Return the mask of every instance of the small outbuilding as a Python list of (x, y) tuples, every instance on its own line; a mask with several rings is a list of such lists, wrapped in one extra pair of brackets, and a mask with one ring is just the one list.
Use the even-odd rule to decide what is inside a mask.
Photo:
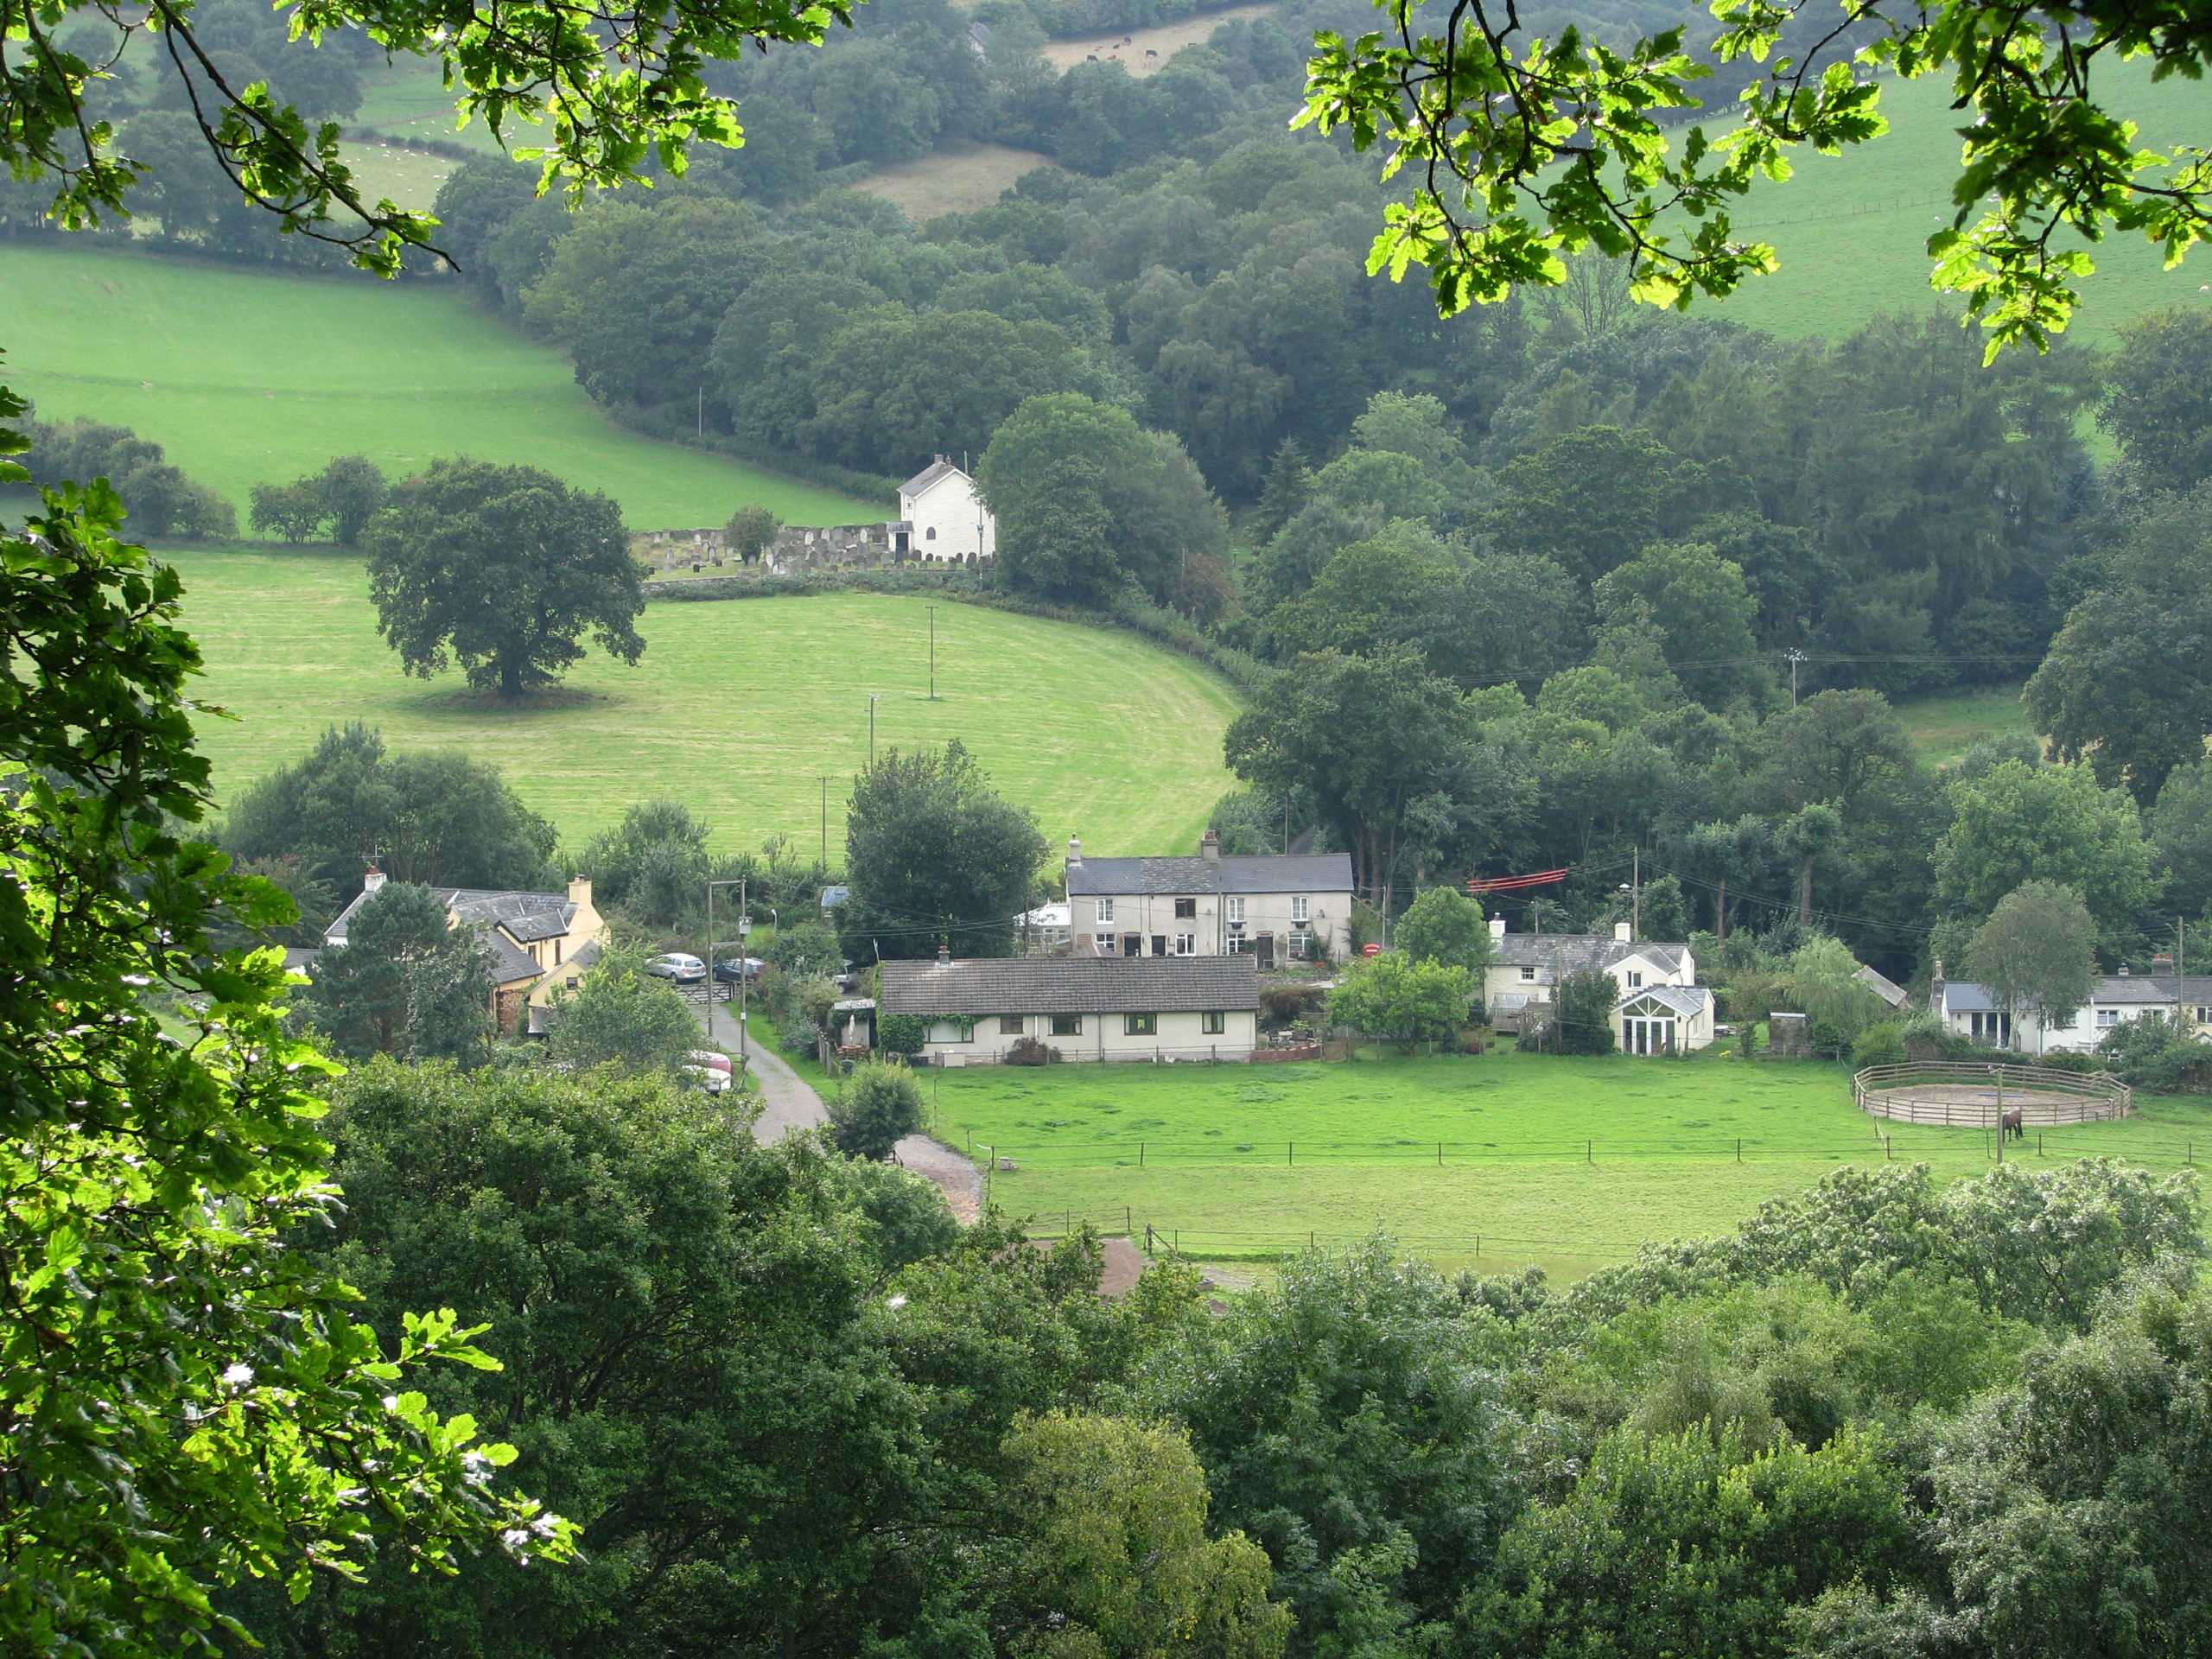
[(1180, 957), (1026, 957), (882, 963), (880, 1013), (884, 1018), (914, 1017), (929, 1022), (921, 1057), (929, 1063), (954, 1065), (1002, 1063), (1017, 1043), (1033, 1039), (1069, 1061), (1246, 1061), (1256, 1046), (1260, 1006), (1256, 963), (1250, 955)]

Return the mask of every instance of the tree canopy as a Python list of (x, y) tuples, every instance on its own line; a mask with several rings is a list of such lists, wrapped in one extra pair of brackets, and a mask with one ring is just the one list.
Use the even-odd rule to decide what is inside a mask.
[(617, 505), (605, 495), (577, 490), (541, 469), (443, 459), (394, 487), (392, 503), (372, 519), (365, 538), (380, 629), (409, 673), (429, 677), (455, 660), (473, 687), (513, 697), (556, 684), (562, 671), (582, 658), (585, 633), (619, 660), (634, 664), (645, 647), (633, 624), (645, 602)]
[(838, 912), (838, 925), (849, 952), (860, 959), (925, 957), (944, 946), (960, 957), (1004, 956), (1012, 952), (1019, 915), (1031, 906), (1046, 846), (1029, 814), (999, 798), (974, 756), (955, 738), (941, 750), (889, 751), (856, 779), (848, 810), (847, 872), (852, 896)]

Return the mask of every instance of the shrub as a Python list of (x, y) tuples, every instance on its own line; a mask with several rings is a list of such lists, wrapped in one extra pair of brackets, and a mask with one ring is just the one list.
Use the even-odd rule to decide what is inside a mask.
[(821, 1028), (802, 1014), (796, 1014), (784, 1020), (779, 1027), (779, 1040), (782, 1047), (788, 1052), (810, 1056), (815, 1054), (821, 1035)]
[(1914, 1059), (1949, 1058), (1970, 1058), (1984, 1052), (1973, 1040), (1948, 1028), (1934, 1014), (1923, 1014), (1904, 1022), (1898, 1028), (1908, 1057)]
[(1619, 988), (1611, 975), (1600, 970), (1568, 975), (1555, 987), (1554, 1052), (1564, 1054), (1601, 1055), (1614, 1052), (1617, 1042), (1611, 1024), (1612, 1010), (1620, 999)]
[(834, 1145), (848, 1156), (880, 1162), (889, 1156), (899, 1140), (919, 1130), (923, 1119), (923, 1100), (918, 1080), (906, 1066), (873, 1060), (856, 1068), (842, 1092), (829, 1105), (830, 1135)]
[(2212, 1046), (2180, 1036), (2173, 1024), (2162, 1018), (2146, 1018), (2122, 1024), (2107, 1034), (2098, 1046), (2098, 1053), (2111, 1070), (2133, 1086), (2157, 1093), (2197, 1093), (2212, 1085)]
[(918, 1055), (926, 1041), (930, 1021), (921, 1016), (909, 1015), (880, 1016), (876, 1023), (878, 1048), (886, 1052), (907, 1057)]
[(1008, 1050), (1003, 1063), (1010, 1065), (1042, 1066), (1060, 1061), (1063, 1058), (1058, 1051), (1034, 1037), (1025, 1036), (1018, 1039)]
[(1276, 984), (1262, 988), (1260, 996), (1266, 1019), (1270, 1025), (1284, 1025), (1293, 1022), (1316, 1005), (1317, 994), (1306, 986)]
[(1902, 1064), (1906, 1058), (1905, 1044), (1898, 1026), (1894, 1021), (1879, 1021), (1868, 1027), (1861, 1032), (1853, 1046), (1852, 1058), (1854, 1069), (1863, 1070), (1869, 1067)]

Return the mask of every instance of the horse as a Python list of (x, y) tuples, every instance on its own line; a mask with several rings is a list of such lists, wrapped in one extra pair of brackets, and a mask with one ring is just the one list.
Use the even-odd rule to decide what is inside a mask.
[(2000, 1116), (2000, 1128), (2003, 1138), (2024, 1140), (2024, 1113), (2021, 1108), (2005, 1109)]

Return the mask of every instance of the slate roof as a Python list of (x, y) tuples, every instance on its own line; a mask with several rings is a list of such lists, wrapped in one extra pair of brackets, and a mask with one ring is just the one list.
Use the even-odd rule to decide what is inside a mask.
[(1629, 957), (1639, 957), (1667, 972), (1680, 971), (1688, 950), (1687, 944), (1664, 944), (1649, 941), (1624, 942), (1608, 935), (1543, 935), (1530, 933), (1510, 933), (1494, 941), (1496, 965), (1509, 967), (1531, 966), (1552, 969), (1556, 976), (1608, 969)]
[[(2189, 976), (2178, 982), (2173, 976), (2101, 976), (2094, 982), (2088, 1006), (2171, 1006), (2179, 1001), (2212, 1004), (2212, 976)], [(1996, 1012), (1999, 1007), (1986, 986), (1975, 982), (1949, 981), (1943, 987), (1942, 1007), (1945, 1013)]]
[(1891, 1009), (1902, 1008), (1910, 999), (1905, 990), (1870, 966), (1862, 966), (1853, 978), (1870, 986)]
[[(577, 906), (563, 893), (449, 888), (432, 889), (458, 923), (477, 927), (493, 956), (489, 981), (500, 987), (540, 977), (545, 971), (515, 941), (528, 943), (566, 935), (573, 923)], [(372, 895), (365, 891), (357, 895), (324, 931), (327, 944), (341, 946), (346, 943), (351, 918)], [(581, 951), (567, 963), (581, 963), (584, 958)]]
[(1349, 854), (1224, 856), (1217, 862), (1198, 855), (1177, 856), (1086, 858), (1065, 866), (1070, 896), (1192, 895), (1220, 892), (1230, 894), (1309, 894), (1352, 892), (1354, 884)]
[(1091, 957), (969, 959), (948, 963), (885, 961), (881, 965), (881, 1010), (885, 1015), (954, 1016), (996, 1014), (1217, 1011), (1258, 1011), (1257, 960), (1248, 954), (1212, 957), (1134, 958)]
[(930, 465), (900, 486), (901, 496), (913, 496), (921, 494), (948, 476), (968, 477), (962, 469), (940, 454)]
[(1711, 1000), (1711, 993), (1704, 988), (1657, 985), (1630, 991), (1616, 1006), (1616, 1011), (1647, 999), (1655, 999), (1684, 1018), (1694, 1018), (1706, 1009)]

